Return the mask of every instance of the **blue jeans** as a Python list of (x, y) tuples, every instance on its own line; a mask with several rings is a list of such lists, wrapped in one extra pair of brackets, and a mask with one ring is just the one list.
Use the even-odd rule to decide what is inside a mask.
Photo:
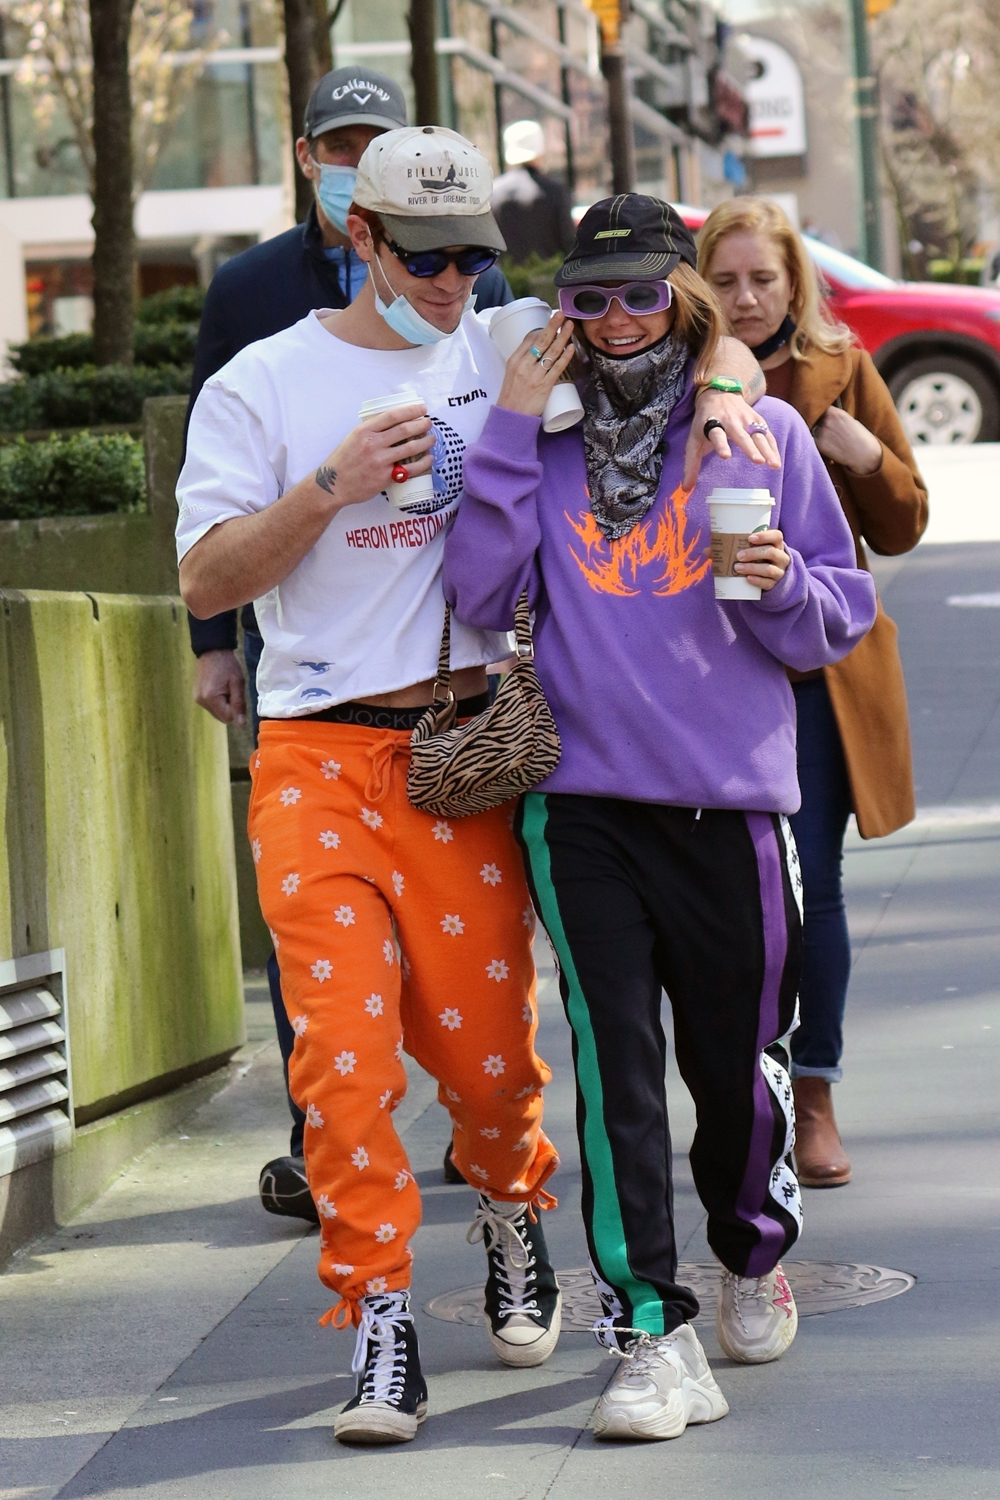
[(851, 961), (842, 879), (843, 843), (851, 807), (850, 787), (840, 736), (824, 678), (793, 684), (797, 711), (798, 775), (802, 798), (801, 810), (790, 818), (802, 868), (804, 909), (803, 960), (800, 987), (800, 1026), (791, 1036), (791, 1077), (814, 1076), (836, 1083), (842, 1077), (843, 1021)]
[[(288, 1073), (295, 1037), (284, 1005), (280, 984), (280, 975), (276, 955), (273, 949), (267, 961), (267, 975), (279, 1046), (282, 1058), (287, 1098), (292, 1119), (292, 1127), (289, 1152), (293, 1157), (302, 1157), (304, 1153), (303, 1142), (305, 1116), (294, 1102), (288, 1090)], [(244, 631), (244, 658), (247, 670), (249, 704), (255, 745), (259, 732), (259, 723), (256, 675), (263, 648), (263, 641), (261, 635), (248, 631)]]

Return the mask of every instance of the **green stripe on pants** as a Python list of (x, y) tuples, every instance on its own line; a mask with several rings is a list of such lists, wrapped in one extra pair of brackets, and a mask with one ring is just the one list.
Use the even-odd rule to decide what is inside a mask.
[(577, 1084), (585, 1105), (582, 1148), (593, 1186), (594, 1212), (591, 1230), (598, 1261), (597, 1271), (614, 1287), (625, 1293), (632, 1304), (632, 1325), (653, 1335), (664, 1334), (663, 1307), (655, 1287), (635, 1277), (629, 1264), (610, 1143), (605, 1131), (603, 1088), (589, 1012), (565, 932), (552, 879), (550, 857), (546, 837), (547, 815), (545, 795), (530, 792), (524, 799), (522, 834), (528, 851), (533, 882), (541, 907), (541, 917), (559, 958), (567, 993), (567, 1014), (577, 1042)]

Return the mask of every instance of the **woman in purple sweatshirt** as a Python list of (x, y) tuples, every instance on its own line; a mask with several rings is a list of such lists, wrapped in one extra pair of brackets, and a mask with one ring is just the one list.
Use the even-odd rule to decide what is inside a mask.
[[(785, 665), (805, 671), (836, 661), (870, 628), (876, 612), (872, 579), (856, 568), (851, 533), (810, 433), (791, 407), (766, 397), (755, 408), (777, 442), (783, 467), (769, 474), (773, 529), (754, 538), (738, 568), (763, 588), (759, 601), (716, 602), (710, 561), (708, 495), (714, 485), (756, 488), (760, 471), (744, 456), (706, 458), (694, 491), (681, 488), (683, 454), (694, 411), (697, 377), (724, 328), (714, 295), (695, 273), (695, 244), (673, 209), (655, 199), (629, 194), (593, 206), (557, 279), (564, 315), (512, 356), (500, 398), (464, 459), (464, 496), (445, 551), (445, 592), (460, 621), (490, 629), (510, 628), (517, 598), (526, 587), (535, 613), (535, 662), (563, 742), (560, 766), (521, 804), (516, 823), (536, 906), (559, 956), (562, 994), (573, 1035), (585, 1222), (594, 1275), (606, 1314), (596, 1332), (624, 1357), (595, 1414), (595, 1433), (606, 1438), (669, 1438), (728, 1411), (690, 1321), (699, 1309), (691, 1289), (678, 1285), (660, 991), (671, 999), (677, 1062), (698, 1110), (691, 1165), (721, 1273), (716, 1332), (727, 1355), (750, 1364), (776, 1359), (794, 1338), (798, 1315), (779, 1260), (794, 1242), (802, 1222), (798, 1186), (788, 1164), (793, 1128), (790, 1083), (774, 1047), (794, 1027), (801, 944), (800, 877), (787, 817), (798, 808), (794, 706)], [(583, 427), (545, 436), (539, 419), (548, 392), (570, 362), (573, 336), (585, 362)]]

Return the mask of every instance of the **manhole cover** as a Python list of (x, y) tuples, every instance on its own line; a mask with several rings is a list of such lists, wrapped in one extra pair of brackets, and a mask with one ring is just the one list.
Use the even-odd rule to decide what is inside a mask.
[[(908, 1273), (877, 1266), (826, 1262), (783, 1262), (784, 1270), (791, 1285), (800, 1316), (818, 1315), (883, 1301), (909, 1291), (916, 1279)], [(588, 1332), (603, 1312), (587, 1268), (558, 1271), (558, 1280), (563, 1293), (563, 1329)], [(481, 1285), (443, 1293), (425, 1305), (424, 1312), (443, 1321), (477, 1325), (483, 1322), (483, 1290)], [(693, 1289), (700, 1302), (703, 1315), (714, 1315), (720, 1272), (715, 1263), (683, 1264), (679, 1268), (677, 1280)]]

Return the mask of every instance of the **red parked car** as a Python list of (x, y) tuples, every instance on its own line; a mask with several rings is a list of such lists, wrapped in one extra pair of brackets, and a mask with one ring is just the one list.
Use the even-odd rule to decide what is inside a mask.
[[(1000, 440), (1000, 290), (950, 284), (895, 281), (854, 258), (810, 236), (802, 236), (828, 290), (830, 310), (851, 327), (871, 355), (893, 396), (911, 444), (959, 444)], [(688, 226), (696, 232), (708, 217), (708, 210), (678, 206)]]

